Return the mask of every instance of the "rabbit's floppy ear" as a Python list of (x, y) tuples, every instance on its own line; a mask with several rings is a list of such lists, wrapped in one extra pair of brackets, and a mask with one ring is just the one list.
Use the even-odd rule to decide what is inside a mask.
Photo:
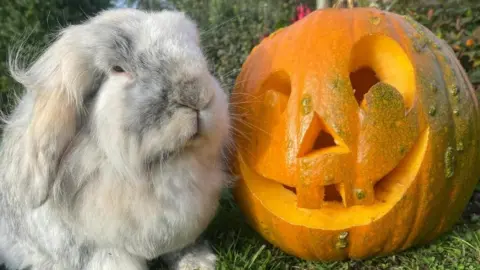
[(88, 48), (82, 47), (81, 36), (76, 35), (80, 26), (70, 26), (61, 32), (58, 39), (28, 68), (24, 70), (11, 66), (12, 76), (26, 88), (26, 95), (31, 95), (33, 100), (23, 112), (31, 116), (25, 135), (25, 163), (31, 175), (20, 179), (28, 183), (19, 183), (19, 186), (28, 187), (29, 191), (28, 198), (33, 207), (41, 205), (46, 199), (57, 169), (62, 154), (77, 132), (77, 126), (83, 107), (83, 97), (89, 94), (93, 90), (96, 78), (91, 57), (89, 57)]

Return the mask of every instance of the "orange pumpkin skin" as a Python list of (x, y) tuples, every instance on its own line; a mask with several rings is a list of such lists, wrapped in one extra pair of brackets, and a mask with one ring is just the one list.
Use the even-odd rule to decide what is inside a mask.
[(425, 28), (412, 20), (395, 14), (367, 8), (318, 10), (296, 23), (273, 34), (253, 49), (243, 66), (231, 96), (234, 118), (236, 152), (235, 167), (239, 179), (234, 190), (235, 199), (251, 225), (268, 241), (288, 253), (308, 260), (339, 260), (347, 258), (359, 259), (401, 251), (415, 245), (427, 243), (451, 228), (459, 218), (473, 191), (480, 173), (479, 158), (479, 109), (473, 88), (449, 46)]

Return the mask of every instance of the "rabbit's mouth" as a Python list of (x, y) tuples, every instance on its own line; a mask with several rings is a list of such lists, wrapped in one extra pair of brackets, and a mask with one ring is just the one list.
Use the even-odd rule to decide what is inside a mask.
[(196, 116), (193, 121), (192, 126), (194, 126), (194, 127), (191, 131), (190, 135), (187, 137), (185, 145), (186, 147), (196, 145), (196, 142), (201, 140), (203, 134), (205, 133), (202, 128), (202, 122), (199, 111), (195, 110)]
[(194, 140), (200, 137), (201, 129), (201, 121), (202, 121), (200, 117), (200, 112), (198, 111), (196, 111), (196, 130), (192, 136), (191, 135), (191, 140)]
[(186, 142), (187, 147), (188, 146), (193, 146), (197, 145), (198, 146), (202, 145), (202, 142), (210, 136), (211, 130), (209, 130), (209, 126), (208, 122), (212, 120), (208, 118), (211, 116), (210, 115), (204, 111), (200, 110), (196, 110), (195, 112), (196, 114), (195, 123), (192, 123), (195, 127)]

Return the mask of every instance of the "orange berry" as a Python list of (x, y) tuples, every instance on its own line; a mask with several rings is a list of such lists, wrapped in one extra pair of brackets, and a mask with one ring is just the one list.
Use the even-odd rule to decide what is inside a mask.
[(472, 39), (468, 39), (466, 42), (466, 46), (468, 47), (472, 47), (474, 44), (474, 40)]

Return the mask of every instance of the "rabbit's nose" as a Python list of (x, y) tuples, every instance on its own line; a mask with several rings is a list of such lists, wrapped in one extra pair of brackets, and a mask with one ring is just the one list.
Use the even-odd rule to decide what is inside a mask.
[(200, 110), (205, 109), (213, 98), (214, 94), (214, 87), (210, 78), (205, 76), (200, 76), (192, 79), (184, 80), (176, 84), (175, 95), (175, 101), (180, 104), (184, 106), (189, 107), (196, 110)]
[(180, 95), (180, 97), (177, 101), (177, 103), (181, 105), (192, 109), (196, 110), (200, 109), (198, 107), (199, 99), (198, 95), (192, 94), (183, 94), (185, 95)]
[(197, 91), (184, 91), (179, 97), (177, 101), (179, 104), (193, 109), (196, 110), (201, 110), (207, 107), (213, 97), (213, 91), (205, 90), (201, 89), (199, 92), (197, 88)]

